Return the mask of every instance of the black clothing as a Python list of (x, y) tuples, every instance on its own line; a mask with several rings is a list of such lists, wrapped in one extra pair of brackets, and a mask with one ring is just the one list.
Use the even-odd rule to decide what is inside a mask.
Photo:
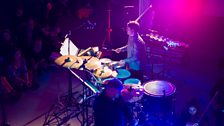
[(133, 117), (130, 110), (128, 104), (124, 102), (122, 98), (120, 97), (114, 100), (113, 100), (107, 96), (105, 92), (104, 92), (98, 96), (95, 101), (94, 106), (94, 110), (95, 126), (125, 126), (127, 122), (131, 122), (133, 119)]

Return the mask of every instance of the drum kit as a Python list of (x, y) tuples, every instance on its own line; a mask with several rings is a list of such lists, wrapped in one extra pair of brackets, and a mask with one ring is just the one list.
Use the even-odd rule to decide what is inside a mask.
[[(97, 85), (94, 86), (100, 90), (104, 88), (100, 88), (105, 86), (106, 85), (105, 81), (111, 78), (116, 78), (120, 79), (123, 83), (123, 88), (121, 91), (121, 95), (123, 99), (131, 104), (141, 102), (143, 107), (144, 107), (143, 111), (150, 111), (146, 108), (149, 107), (151, 103), (150, 98), (155, 98), (161, 100), (162, 98), (171, 96), (175, 93), (176, 89), (175, 85), (169, 82), (161, 80), (157, 80), (149, 81), (142, 83), (139, 79), (135, 78), (131, 78), (131, 74), (128, 70), (124, 69), (125, 65), (120, 63), (119, 61), (112, 61), (111, 59), (107, 58), (102, 58), (100, 59), (96, 57), (92, 56), (77, 56), (66, 55), (58, 57), (55, 61), (55, 63), (63, 67), (73, 69), (77, 69), (81, 70), (85, 69), (89, 71), (94, 75), (97, 80)], [(147, 99), (146, 101), (145, 103), (145, 99)], [(97, 86), (99, 86), (100, 84), (99, 88)]]

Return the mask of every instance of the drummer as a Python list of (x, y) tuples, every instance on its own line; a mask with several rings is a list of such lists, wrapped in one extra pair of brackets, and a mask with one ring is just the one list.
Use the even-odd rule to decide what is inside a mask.
[(127, 24), (127, 26), (126, 31), (128, 36), (128, 40), (127, 45), (124, 46), (116, 49), (114, 50), (117, 54), (118, 53), (122, 52), (127, 51), (127, 58), (120, 61), (121, 64), (126, 64), (128, 69), (131, 73), (131, 77), (137, 78), (141, 80), (142, 82), (143, 78), (143, 70), (146, 58), (145, 43), (141, 37), (138, 32), (139, 30), (139, 23), (136, 21), (129, 21)]

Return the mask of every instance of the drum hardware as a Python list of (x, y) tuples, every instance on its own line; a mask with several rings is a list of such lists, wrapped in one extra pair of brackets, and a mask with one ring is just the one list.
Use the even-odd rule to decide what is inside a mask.
[(141, 122), (145, 125), (169, 125), (171, 126), (173, 124), (172, 121), (172, 117), (174, 113), (174, 103), (175, 101), (174, 94), (176, 90), (176, 87), (171, 83), (166, 81), (160, 80), (156, 80), (154, 81), (149, 81), (143, 84), (144, 94), (144, 95), (141, 101), (143, 106), (142, 113), (140, 117)]
[[(52, 106), (47, 114), (47, 117), (46, 117), (43, 125), (49, 125), (50, 123), (54, 123), (54, 121), (59, 119), (58, 123), (61, 125), (67, 123), (67, 122), (71, 117), (72, 113), (76, 113), (71, 111), (74, 107), (76, 111), (78, 111), (77, 109), (78, 107), (76, 106), (77, 102), (76, 100), (74, 101), (72, 90), (72, 76), (69, 69), (74, 68), (78, 69), (83, 64), (83, 60), (79, 57), (70, 55), (70, 42), (71, 40), (69, 38), (71, 34), (71, 31), (69, 31), (69, 33), (67, 37), (68, 47), (68, 55), (65, 55), (61, 56), (54, 60), (56, 64), (60, 66), (68, 69), (68, 94), (64, 97), (58, 100), (56, 104)], [(57, 104), (61, 105), (61, 106), (60, 110), (57, 105)], [(63, 101), (63, 104), (59, 104), (62, 103), (60, 100), (64, 100)], [(64, 116), (65, 113), (70, 116)], [(51, 115), (51, 112), (55, 113)]]
[[(84, 124), (86, 121), (88, 126), (88, 107), (90, 103), (87, 99), (92, 98), (90, 97), (94, 96), (100, 92), (95, 86), (90, 83), (87, 83), (87, 81), (85, 81), (75, 73), (72, 69), (80, 69), (80, 68), (86, 71), (93, 70), (95, 70), (101, 66), (101, 64), (98, 58), (91, 56), (76, 56), (70, 55), (70, 38), (68, 41), (68, 55), (65, 55), (61, 56), (54, 60), (56, 64), (60, 66), (68, 69), (68, 95), (59, 100), (63, 100), (63, 102), (59, 101), (57, 101), (59, 105), (63, 108), (58, 108), (57, 104), (53, 105), (51, 109), (49, 111), (46, 116), (47, 116), (45, 120), (43, 125), (49, 125), (50, 123), (54, 123), (55, 119), (60, 125), (67, 123), (70, 118), (75, 114), (77, 117), (76, 111), (78, 111), (78, 113), (82, 113), (82, 121), (83, 121), (82, 125), (84, 126)], [(82, 82), (83, 86), (83, 96), (82, 107), (82, 111), (80, 110), (79, 109), (77, 100), (74, 101), (72, 90), (72, 78), (71, 74), (72, 74)], [(72, 109), (75, 108), (75, 110)], [(59, 104), (62, 103), (64, 104)]]
[(79, 69), (78, 68), (83, 64), (83, 60), (79, 57), (74, 56), (70, 55), (63, 55), (65, 56), (61, 56), (56, 59), (55, 58), (55, 63), (60, 66), (67, 68), (70, 68), (68, 67), (73, 68)]
[(96, 69), (101, 67), (101, 63), (98, 58), (91, 56), (80, 56), (81, 59), (87, 62), (84, 64), (83, 64), (86, 69), (89, 70), (96, 70)]
[(173, 95), (171, 94), (175, 93), (176, 89), (176, 88), (172, 83), (165, 81), (155, 80), (157, 81), (154, 81), (146, 82), (144, 85), (145, 94), (148, 95), (155, 97), (160, 97)]
[(119, 61), (112, 61), (110, 64), (111, 69), (115, 70), (117, 69), (121, 69), (126, 66), (124, 65), (126, 64), (123, 64)]

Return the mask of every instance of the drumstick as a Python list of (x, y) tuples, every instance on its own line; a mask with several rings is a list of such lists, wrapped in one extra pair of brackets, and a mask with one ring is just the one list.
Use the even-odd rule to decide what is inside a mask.
[(138, 22), (145, 13), (151, 8), (152, 8), (152, 5), (151, 5), (147, 8), (146, 8), (144, 12), (140, 15), (139, 16), (135, 21)]

